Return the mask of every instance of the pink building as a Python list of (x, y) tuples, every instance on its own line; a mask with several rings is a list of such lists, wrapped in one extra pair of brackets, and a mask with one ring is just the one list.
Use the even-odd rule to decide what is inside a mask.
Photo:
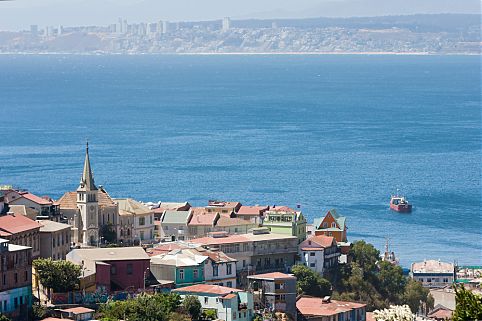
[(102, 288), (108, 291), (115, 291), (138, 290), (144, 288), (145, 277), (149, 275), (150, 258), (144, 250), (140, 247), (126, 247), (122, 248), (103, 248), (81, 249), (75, 249), (67, 255), (67, 260), (82, 266), (84, 278), (94, 279), (95, 275), (95, 289)]

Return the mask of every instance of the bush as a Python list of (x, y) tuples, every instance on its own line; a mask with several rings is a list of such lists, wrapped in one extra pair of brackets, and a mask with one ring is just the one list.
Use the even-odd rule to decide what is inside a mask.
[(298, 294), (304, 294), (319, 297), (323, 297), (331, 294), (331, 285), (329, 281), (325, 279), (318, 273), (312, 270), (304, 265), (300, 264), (292, 267), (291, 271), (297, 279), (297, 290)]
[(202, 307), (200, 302), (199, 300), (196, 296), (186, 295), (184, 299), (182, 304), (185, 311), (190, 315), (193, 320), (197, 320), (199, 319), (201, 315), (201, 311)]

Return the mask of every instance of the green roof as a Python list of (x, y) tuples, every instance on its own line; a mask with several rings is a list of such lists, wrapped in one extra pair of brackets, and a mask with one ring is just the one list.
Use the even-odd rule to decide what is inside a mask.
[(321, 229), (329, 231), (343, 231), (345, 228), (346, 221), (346, 217), (342, 216), (337, 213), (335, 209), (330, 209), (329, 211), (333, 217), (336, 221), (340, 228), (323, 228), (322, 229), (321, 224), (324, 218), (315, 218), (313, 224), (315, 229)]
[(338, 224), (339, 225), (341, 230), (344, 230), (345, 228), (346, 217), (339, 216), (336, 220)]
[(314, 221), (313, 225), (315, 229), (318, 229), (322, 222), (322, 218), (315, 218)]
[(190, 216), (191, 211), (172, 211), (166, 210), (163, 215), (161, 224), (162, 223), (173, 224), (187, 224)]

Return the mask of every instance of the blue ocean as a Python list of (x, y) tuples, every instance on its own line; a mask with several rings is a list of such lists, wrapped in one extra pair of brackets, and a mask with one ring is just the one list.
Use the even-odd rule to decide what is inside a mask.
[[(9, 184), (55, 198), (76, 189), (80, 179), (87, 139), (96, 181), (114, 197), (130, 197), (144, 201), (188, 201), (194, 205), (205, 205), (209, 199), (234, 200), (247, 204), (287, 205), (295, 207), (298, 203), (310, 222), (333, 208), (347, 217), (349, 241), (364, 239), (383, 251), (386, 236), (405, 267), (418, 260), (437, 259), (465, 264), (480, 264), (482, 251), (481, 210), (481, 104), (480, 57), (452, 56), (246, 55), (220, 56), (125, 56), (1, 55), (0, 60), (0, 108), (3, 137), (0, 141), (0, 184)], [(389, 198), (399, 188), (415, 206), (411, 214), (402, 214), (389, 211)]]

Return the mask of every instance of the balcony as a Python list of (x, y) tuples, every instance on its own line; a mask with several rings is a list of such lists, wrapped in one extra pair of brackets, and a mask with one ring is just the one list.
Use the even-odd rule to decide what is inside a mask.
[(263, 273), (278, 272), (282, 272), (286, 273), (290, 271), (289, 270), (288, 267), (284, 265), (279, 265), (272, 264), (268, 265), (258, 265), (254, 266), (254, 271), (256, 274)]

